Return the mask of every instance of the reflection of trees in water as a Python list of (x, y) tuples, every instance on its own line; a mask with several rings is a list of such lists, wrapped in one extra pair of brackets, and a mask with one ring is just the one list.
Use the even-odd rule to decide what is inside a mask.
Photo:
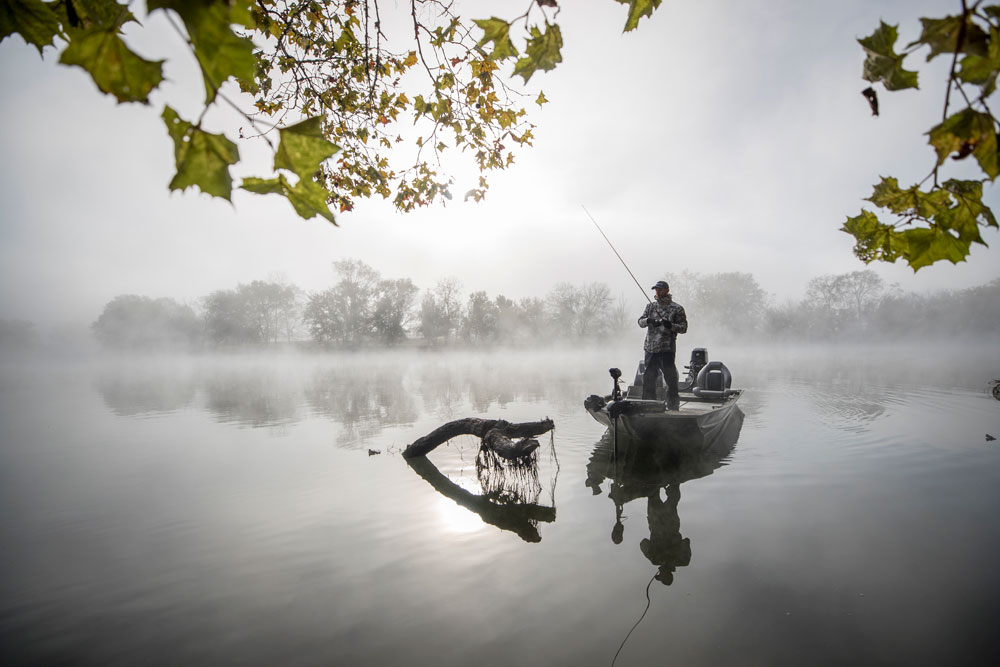
[(294, 423), (300, 420), (298, 383), (269, 370), (257, 368), (213, 373), (205, 382), (206, 409), (219, 421), (254, 427), (260, 427)]
[(191, 372), (179, 372), (162, 369), (151, 369), (135, 372), (106, 372), (101, 374), (96, 381), (97, 388), (106, 406), (115, 414), (121, 416), (136, 416), (153, 413), (173, 412), (191, 405), (195, 397), (198, 383), (195, 375)]
[(419, 368), (419, 390), (425, 409), (444, 421), (453, 418), (458, 408), (468, 401), (476, 413), (486, 413), (494, 404), (502, 408), (514, 401), (529, 401), (551, 398), (552, 380), (550, 365), (524, 362), (517, 354), (507, 356), (490, 356), (485, 359), (470, 357), (457, 361), (442, 357), (438, 363), (429, 363)]
[(726, 426), (700, 450), (684, 449), (683, 444), (652, 441), (635, 441), (619, 436), (617, 452), (610, 429), (596, 445), (587, 466), (586, 485), (598, 496), (605, 481), (610, 481), (608, 495), (615, 505), (615, 522), (611, 531), (611, 540), (620, 545), (625, 538), (625, 506), (632, 501), (645, 499), (649, 534), (639, 541), (640, 552), (658, 569), (654, 577), (665, 585), (671, 585), (676, 568), (689, 565), (692, 555), (690, 539), (681, 535), (678, 506), (681, 498), (680, 487), (682, 483), (707, 476), (726, 463), (739, 437), (743, 421), (743, 413), (737, 407)]
[(411, 424), (417, 420), (418, 410), (412, 395), (403, 382), (403, 365), (397, 366), (362, 367), (358, 366), (327, 367), (313, 373), (304, 390), (306, 402), (313, 411), (333, 419), (344, 426), (349, 437), (365, 437), (376, 434), (384, 427)]

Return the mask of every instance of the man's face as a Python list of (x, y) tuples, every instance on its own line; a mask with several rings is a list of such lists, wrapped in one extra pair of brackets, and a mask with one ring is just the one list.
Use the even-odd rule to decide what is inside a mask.
[(667, 296), (668, 292), (668, 288), (659, 287), (655, 288), (655, 294), (657, 299), (661, 299)]

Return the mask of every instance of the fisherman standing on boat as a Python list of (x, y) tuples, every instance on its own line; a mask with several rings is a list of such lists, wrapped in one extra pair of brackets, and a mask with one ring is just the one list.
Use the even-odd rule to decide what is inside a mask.
[(662, 371), (667, 387), (667, 410), (675, 410), (679, 409), (678, 384), (678, 373), (675, 365), (676, 345), (676, 335), (687, 331), (688, 325), (684, 308), (672, 300), (667, 281), (660, 280), (651, 288), (655, 291), (656, 299), (647, 305), (642, 316), (638, 320), (639, 327), (647, 329), (644, 346), (645, 356), (645, 370), (643, 376), (643, 388), (642, 399), (647, 400), (656, 400), (655, 388), (659, 375)]

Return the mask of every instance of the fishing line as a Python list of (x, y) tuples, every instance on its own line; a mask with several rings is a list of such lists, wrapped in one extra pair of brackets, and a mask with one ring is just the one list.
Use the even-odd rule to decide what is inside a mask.
[(649, 303), (653, 303), (651, 299), (638, 281), (621, 256), (593, 217), (583, 204), (581, 207), (592, 221), (594, 225), (604, 238), (640, 290)]
[(644, 618), (650, 607), (651, 600), (650, 602), (649, 590), (652, 583), (656, 576), (655, 572), (647, 585), (645, 593), (646, 595), (647, 605), (641, 616), (631, 628), (619, 647), (611, 663), (612, 667), (614, 667), (615, 662), (622, 649), (630, 636), (635, 629)]

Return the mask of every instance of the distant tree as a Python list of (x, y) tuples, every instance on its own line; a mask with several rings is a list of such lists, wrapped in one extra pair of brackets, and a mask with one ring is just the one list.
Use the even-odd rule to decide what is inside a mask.
[(282, 301), (278, 311), (278, 326), (282, 337), (288, 342), (298, 338), (301, 332), (302, 314), (304, 303), (304, 293), (299, 287), (289, 282), (284, 273), (278, 272), (269, 276), (268, 281), (288, 290), (288, 297)]
[(442, 325), (446, 328), (445, 339), (450, 338), (457, 334), (462, 321), (461, 283), (456, 277), (448, 277), (439, 281), (433, 289), (434, 300), (440, 310), (440, 316), (442, 320)]
[(393, 346), (406, 338), (406, 324), (411, 318), (418, 290), (409, 278), (402, 279), (383, 280), (378, 283), (373, 315), (372, 320), (372, 328), (375, 335), (382, 343)]
[(369, 338), (373, 332), (372, 321), (377, 290), (381, 278), (379, 272), (362, 261), (353, 259), (334, 262), (333, 267), (339, 277), (336, 287), (339, 297), (337, 302), (341, 311), (340, 315), (345, 331), (345, 342), (350, 345), (359, 345)]
[(153, 298), (135, 295), (119, 295), (106, 304), (100, 316), (92, 325), (92, 331), (99, 342), (106, 348), (125, 349), (185, 348), (197, 345), (202, 331), (201, 323), (192, 309), (169, 298)]
[(237, 297), (241, 303), (247, 324), (253, 332), (253, 339), (265, 343), (277, 342), (282, 335), (288, 336), (288, 321), (297, 308), (297, 291), (294, 287), (273, 282), (254, 281), (247, 285), (240, 285), (237, 289)]
[(478, 343), (490, 342), (496, 340), (498, 334), (499, 308), (487, 295), (486, 291), (478, 291), (470, 294), (466, 310), (466, 316), (464, 321), (463, 332), (468, 341)]
[(606, 283), (594, 282), (583, 286), (577, 290), (577, 301), (575, 323), (575, 330), (577, 335), (582, 338), (591, 338), (604, 335), (611, 329), (612, 313), (612, 301), (610, 288)]
[(799, 338), (806, 329), (802, 303), (789, 300), (777, 305), (769, 305), (765, 311), (762, 333), (765, 338), (771, 340), (785, 340)]
[(311, 338), (320, 344), (345, 343), (347, 339), (340, 294), (336, 288), (331, 288), (321, 292), (308, 295), (303, 315), (303, 320), (306, 324)]
[(853, 306), (858, 321), (863, 321), (865, 317), (878, 307), (885, 295), (887, 290), (884, 280), (872, 270), (863, 270), (845, 274), (839, 277), (843, 284), (843, 293)]
[(753, 337), (761, 331), (765, 322), (768, 303), (768, 296), (750, 273), (729, 272), (702, 275), (689, 273), (687, 288), (691, 300), (682, 304), (697, 314), (699, 328), (728, 333), (744, 337)]
[(423, 295), (419, 312), (419, 319), (418, 330), (421, 336), (428, 342), (432, 344), (437, 344), (447, 339), (449, 331), (449, 326), (446, 315), (442, 307), (438, 302), (433, 293), (428, 292)]
[(0, 349), (15, 350), (21, 350), (38, 346), (40, 338), (34, 324), (29, 321), (14, 319), (0, 319)]
[(955, 316), (955, 320), (962, 322), (966, 331), (975, 335), (996, 338), (1000, 332), (1000, 277), (987, 284), (965, 290), (958, 301)]
[(334, 287), (309, 297), (303, 315), (313, 340), (326, 344), (337, 344), (347, 347), (357, 347), (371, 340), (376, 332), (374, 320), (377, 296), (381, 279), (379, 272), (360, 260), (349, 259), (335, 262), (333, 267), (339, 279)]
[(246, 308), (246, 303), (237, 290), (216, 290), (203, 298), (205, 328), (209, 340), (214, 343), (223, 345), (242, 344), (258, 340), (257, 335)]
[(511, 299), (503, 295), (498, 295), (494, 301), (496, 307), (497, 323), (497, 340), (503, 343), (515, 343), (521, 335), (522, 326), (522, 319), (517, 303)]
[(628, 308), (628, 301), (623, 293), (619, 293), (617, 298), (612, 305), (609, 316), (609, 322), (611, 333), (620, 333), (625, 331), (634, 326), (637, 318), (633, 318)]
[(550, 339), (546, 318), (546, 302), (539, 297), (526, 297), (518, 300), (518, 315), (522, 333), (530, 340), (537, 341)]
[(820, 276), (810, 280), (806, 290), (805, 306), (811, 310), (813, 328), (817, 333), (850, 337), (865, 330), (869, 318), (885, 296), (887, 288), (883, 280), (871, 270), (863, 270), (845, 274)]
[(577, 288), (569, 282), (558, 282), (545, 297), (546, 318), (552, 329), (557, 335), (563, 337), (575, 333), (575, 328), (577, 321), (577, 310), (579, 303)]

